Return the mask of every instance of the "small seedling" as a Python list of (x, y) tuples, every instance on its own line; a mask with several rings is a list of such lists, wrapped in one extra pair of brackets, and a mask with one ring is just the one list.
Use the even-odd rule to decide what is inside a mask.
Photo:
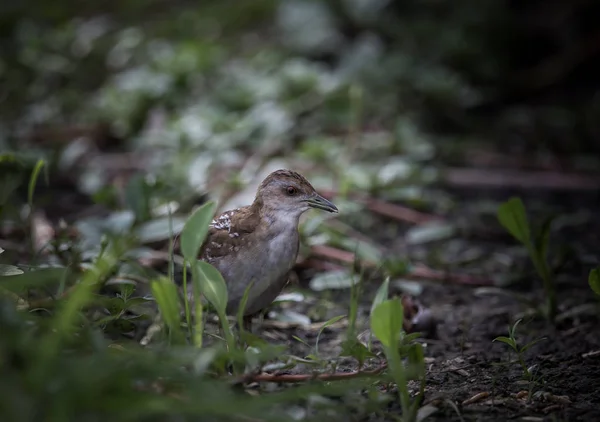
[(509, 233), (526, 247), (535, 268), (543, 283), (546, 299), (545, 313), (549, 320), (553, 321), (557, 313), (556, 292), (553, 276), (547, 260), (547, 253), (551, 223), (553, 222), (551, 218), (546, 219), (537, 233), (533, 234), (527, 217), (525, 208), (520, 198), (513, 197), (499, 207), (498, 214), (498, 219), (503, 226)]
[[(390, 374), (396, 383), (402, 409), (402, 421), (411, 422), (418, 420), (418, 413), (425, 386), (425, 366), (422, 345), (413, 342), (418, 334), (406, 334), (403, 329), (404, 311), (400, 299), (389, 299), (381, 302), (374, 308), (371, 314), (371, 330), (381, 343), (388, 363)], [(420, 393), (411, 404), (408, 382), (412, 379), (420, 380)], [(407, 357), (407, 365), (402, 361)]]
[(528, 368), (525, 362), (524, 355), (525, 352), (534, 345), (541, 341), (546, 339), (545, 337), (539, 338), (530, 342), (523, 346), (519, 346), (515, 336), (516, 328), (522, 320), (521, 318), (514, 323), (513, 327), (509, 327), (509, 337), (502, 336), (496, 337), (493, 341), (498, 341), (506, 344), (517, 354), (517, 359), (523, 370), (523, 375), (526, 380), (531, 381), (533, 380), (533, 376), (531, 368)]

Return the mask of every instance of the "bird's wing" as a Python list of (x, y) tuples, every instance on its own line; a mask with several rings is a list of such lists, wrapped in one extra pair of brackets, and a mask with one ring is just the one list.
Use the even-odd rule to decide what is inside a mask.
[(252, 236), (250, 236), (257, 228), (259, 221), (258, 215), (254, 215), (250, 207), (243, 207), (232, 210), (226, 211), (214, 218), (210, 225), (206, 239), (200, 251), (200, 258), (210, 262), (218, 259), (224, 256), (235, 254), (236, 250), (245, 245)]

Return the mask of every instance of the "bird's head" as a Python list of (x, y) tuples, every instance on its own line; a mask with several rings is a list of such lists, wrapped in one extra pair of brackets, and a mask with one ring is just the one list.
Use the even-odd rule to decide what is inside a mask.
[(259, 204), (264, 210), (277, 215), (283, 215), (296, 218), (309, 209), (314, 208), (323, 210), (334, 213), (338, 212), (337, 207), (332, 203), (318, 194), (312, 185), (303, 176), (296, 172), (288, 170), (277, 170), (266, 177), (259, 187), (256, 195), (255, 204)]

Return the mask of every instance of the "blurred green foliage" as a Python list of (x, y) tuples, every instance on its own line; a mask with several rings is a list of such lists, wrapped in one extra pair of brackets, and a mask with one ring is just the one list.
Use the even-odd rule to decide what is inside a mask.
[[(334, 226), (316, 217), (303, 226), (303, 236), (309, 245), (328, 244), (356, 253), (359, 259), (384, 265), (391, 276), (402, 276), (411, 265), (400, 259), (391, 260), (369, 242), (357, 242), (347, 234), (373, 226), (364, 204), (349, 197), (352, 192), (367, 192), (425, 209), (451, 208), (451, 199), (422, 189), (438, 179), (438, 170), (430, 164), (440, 153), (465, 140), (496, 141), (502, 146), (515, 137), (537, 147), (569, 141), (576, 153), (598, 131), (598, 96), (567, 104), (561, 96), (546, 105), (508, 105), (490, 117), (472, 111), (504, 100), (503, 92), (523, 94), (512, 79), (526, 63), (514, 56), (528, 38), (513, 6), (505, 2), (462, 0), (452, 2), (331, 0), (175, 1), (44, 2), (37, 0), (0, 6), (0, 229), (13, 242), (0, 253), (0, 418), (13, 421), (180, 420), (251, 420), (346, 419), (380, 412), (391, 398), (379, 386), (395, 380), (407, 418), (415, 418), (419, 400), (410, 403), (408, 380), (423, 380), (423, 350), (398, 328), (402, 305), (388, 299), (388, 280), (374, 300), (372, 325), (392, 362), (392, 373), (341, 382), (312, 382), (275, 391), (263, 386), (248, 394), (228, 375), (232, 366), (248, 376), (270, 365), (289, 369), (306, 364), (328, 372), (338, 367), (317, 349), (306, 357), (286, 356), (280, 347), (253, 339), (251, 348), (244, 350), (234, 345), (226, 318), (220, 314), (228, 348), (216, 334), (206, 344), (198, 333), (209, 324), (201, 306), (195, 306), (195, 322), (165, 273), (141, 266), (138, 260), (155, 258), (152, 247), (182, 233), (184, 258), (191, 262), (212, 208), (201, 209), (191, 220), (185, 217), (198, 203), (204, 203), (212, 170), (225, 174), (221, 189), (244, 187), (258, 166), (252, 159), (268, 161), (274, 156), (315, 164), (315, 184), (328, 185), (336, 178), (346, 222)], [(356, 338), (361, 275), (343, 270), (313, 278), (311, 286), (318, 291), (352, 287), (349, 326), (341, 354), (362, 364), (376, 354)], [(36, 250), (32, 220), (37, 209), (55, 213), (56, 235), (44, 252)], [(204, 268), (195, 268), (191, 283), (216, 287), (212, 304), (223, 304), (222, 280)], [(437, 225), (410, 232), (414, 245), (454, 235), (455, 227)], [(327, 315), (323, 328), (341, 319)], [(120, 192), (119, 176), (128, 181)]]

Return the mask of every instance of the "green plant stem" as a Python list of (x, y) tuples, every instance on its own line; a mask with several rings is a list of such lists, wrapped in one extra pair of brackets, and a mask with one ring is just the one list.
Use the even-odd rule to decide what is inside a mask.
[(541, 276), (545, 292), (546, 300), (546, 308), (545, 312), (548, 319), (553, 322), (556, 316), (557, 310), (557, 304), (555, 286), (547, 263), (544, 258), (540, 256), (540, 251), (536, 250), (533, 245), (529, 244), (527, 246), (535, 268), (539, 275)]
[(401, 406), (403, 413), (403, 420), (407, 422), (412, 422), (414, 418), (411, 411), (410, 400), (410, 392), (409, 394), (405, 371), (398, 351), (385, 347), (384, 350), (392, 375), (397, 386)]
[(235, 339), (232, 333), (227, 316), (224, 312), (218, 310), (218, 315), (225, 338), (229, 350), (232, 351), (236, 349), (236, 344)]
[(531, 375), (524, 360), (523, 355), (522, 353), (517, 353), (518, 358), (519, 362), (523, 369), (524, 374), (528, 381), (529, 379), (530, 381)]
[(188, 291), (187, 284), (187, 269), (188, 263), (186, 259), (184, 259), (183, 274), (183, 282), (184, 302), (186, 321), (188, 326), (188, 330), (190, 335), (190, 339), (194, 339), (194, 334), (192, 325), (190, 308), (189, 303)]

